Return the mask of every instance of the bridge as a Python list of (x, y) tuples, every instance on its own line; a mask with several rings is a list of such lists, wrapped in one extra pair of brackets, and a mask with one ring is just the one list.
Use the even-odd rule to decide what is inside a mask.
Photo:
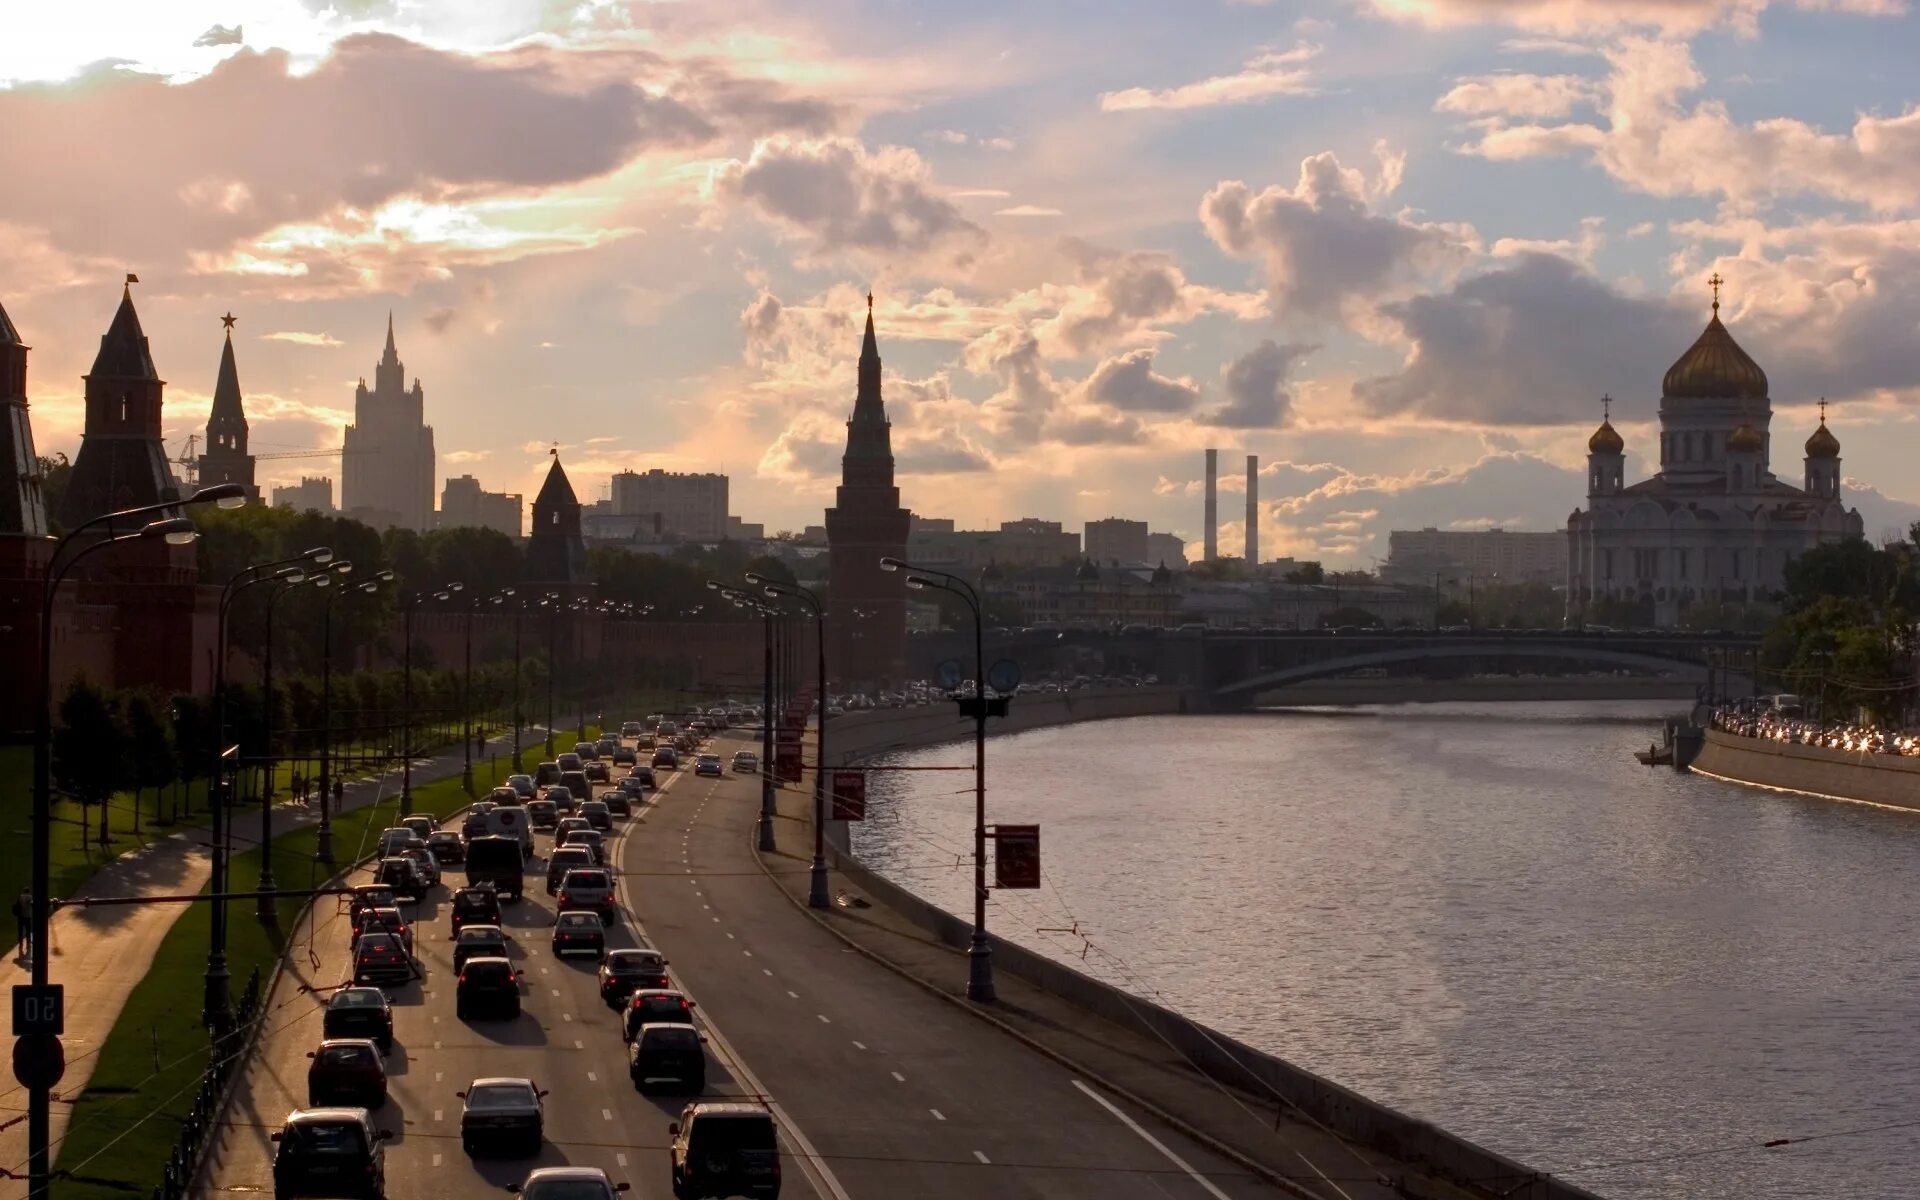
[[(1731, 671), (1750, 678), (1760, 636), (1728, 632), (1541, 630), (1153, 630), (1113, 631), (1021, 629), (988, 634), (987, 655), (1018, 660), (1029, 676), (1048, 671), (1149, 675), (1193, 689), (1195, 707), (1214, 710), (1241, 708), (1294, 684), (1364, 672), (1403, 676), (1458, 675), (1551, 669), (1625, 671), (1641, 675), (1684, 675), (1704, 682), (1712, 671)], [(971, 665), (971, 638), (945, 633), (914, 637), (912, 665), (926, 676), (945, 657)]]

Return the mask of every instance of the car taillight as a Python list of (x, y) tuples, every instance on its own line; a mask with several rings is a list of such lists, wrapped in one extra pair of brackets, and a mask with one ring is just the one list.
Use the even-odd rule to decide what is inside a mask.
[(559, 893), (558, 900), (562, 903), (568, 902), (570, 898), (568, 893), (564, 890)]

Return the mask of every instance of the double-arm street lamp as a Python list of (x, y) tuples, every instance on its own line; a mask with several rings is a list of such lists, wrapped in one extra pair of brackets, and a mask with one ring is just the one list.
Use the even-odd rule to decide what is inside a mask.
[(882, 557), (879, 566), (887, 572), (909, 571), (905, 582), (909, 588), (942, 590), (959, 597), (967, 604), (973, 618), (975, 637), (975, 685), (972, 709), (975, 720), (975, 744), (974, 925), (969, 950), (968, 998), (978, 1002), (989, 1002), (995, 999), (991, 947), (986, 934), (986, 910), (987, 890), (985, 868), (986, 821), (985, 810), (985, 746), (988, 709), (984, 672), (984, 641), (983, 614), (978, 593), (965, 579), (949, 573), (916, 565), (891, 557)]
[(437, 592), (414, 592), (403, 601), (403, 710), (400, 746), (403, 781), (400, 810), (403, 817), (412, 813), (411, 771), (414, 754), (413, 739), (414, 724), (412, 678), (412, 623), (414, 609), (428, 597), (444, 600), (461, 591), (464, 585), (456, 580)]
[(775, 607), (744, 591), (727, 586), (717, 581), (708, 581), (706, 586), (732, 601), (735, 606), (759, 614), (763, 620), (763, 675), (762, 762), (760, 770), (762, 789), (760, 817), (757, 826), (757, 847), (765, 853), (775, 850), (774, 830), (775, 806), (772, 772), (774, 749), (772, 718), (775, 707), (775, 620), (780, 614)]
[[(514, 606), (513, 617), (514, 645), (513, 649), (514, 671), (514, 680), (511, 704), (511, 717), (513, 729), (512, 748), (512, 771), (517, 774), (523, 772), (521, 752), (521, 620), (526, 605), (522, 601)], [(504, 588), (486, 602), (505, 608), (516, 595), (515, 588)]]
[[(184, 501), (150, 505), (102, 515), (80, 525), (57, 542), (48, 560), (41, 601), (33, 799), (31, 865), (31, 986), (42, 993), (49, 987), (48, 925), (51, 913), (51, 834), (52, 644), (54, 601), (60, 582), (83, 557), (105, 547), (130, 541), (160, 539), (175, 545), (188, 543), (197, 535), (191, 522), (179, 516), (148, 521), (131, 533), (114, 533), (113, 522), (163, 514), (185, 505), (213, 503), (229, 509), (245, 503), (245, 490), (239, 484), (223, 484), (201, 489)], [(51, 1173), (51, 1085), (28, 1087), (28, 1195), (31, 1200), (43, 1200), (49, 1194)], [(63, 563), (62, 554), (77, 535), (107, 523), (107, 535), (82, 547)]]
[(377, 592), (382, 585), (395, 579), (392, 570), (383, 570), (367, 581), (350, 588), (335, 589), (328, 594), (323, 605), (323, 640), (322, 737), (320, 783), (321, 807), (316, 843), (316, 860), (327, 866), (334, 865), (331, 818), (332, 748), (331, 670), (332, 658), (331, 619), (334, 602), (343, 596), (354, 593), (369, 594)]
[(277, 759), (274, 752), (275, 713), (273, 641), (273, 618), (276, 604), (280, 597), (303, 585), (323, 590), (331, 587), (335, 579), (351, 573), (352, 563), (343, 560), (330, 562), (311, 574), (295, 567), (278, 572), (272, 578), (283, 581), (270, 591), (266, 607), (265, 656), (263, 679), (266, 779), (261, 796), (260, 867), (256, 913), (263, 922), (277, 919), (277, 903), (271, 894), (277, 887), (272, 865), (271, 840), (272, 799), (277, 784)]
[(814, 853), (811, 866), (808, 904), (811, 908), (824, 909), (831, 905), (825, 855), (824, 829), (826, 818), (826, 777), (828, 734), (828, 707), (825, 612), (816, 594), (805, 587), (774, 582), (754, 573), (746, 573), (745, 580), (759, 588), (767, 599), (791, 597), (800, 601), (811, 611), (815, 622), (817, 657), (817, 701), (819, 708), (814, 789)]

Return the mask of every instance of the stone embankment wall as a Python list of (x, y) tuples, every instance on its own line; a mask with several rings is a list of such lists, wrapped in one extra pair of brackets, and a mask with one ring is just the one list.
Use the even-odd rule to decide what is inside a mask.
[[(1196, 1069), (1216, 1081), (1257, 1095), (1282, 1098), (1346, 1138), (1455, 1182), (1501, 1180), (1493, 1191), (1482, 1181), (1466, 1194), (1495, 1194), (1515, 1200), (1599, 1200), (1596, 1194), (1549, 1176), (1352, 1091), (1286, 1061), (1253, 1048), (1178, 1014), (990, 933), (996, 967), (1124, 1027), (1144, 1029), (1178, 1049)], [(830, 723), (828, 758), (837, 765), (892, 750), (938, 744), (972, 737), (973, 725), (946, 706), (854, 713)], [(1008, 718), (990, 720), (988, 732), (998, 734), (1089, 720), (1185, 712), (1180, 688), (1144, 688), (1016, 698)], [(828, 823), (834, 868), (865, 892), (956, 950), (967, 948), (971, 925), (866, 867), (849, 853), (844, 821)]]
[(1709, 728), (1700, 752), (1692, 764), (1695, 770), (1744, 783), (1853, 800), (1920, 809), (1920, 759), (1883, 755), (1868, 755), (1829, 748), (1742, 737)]

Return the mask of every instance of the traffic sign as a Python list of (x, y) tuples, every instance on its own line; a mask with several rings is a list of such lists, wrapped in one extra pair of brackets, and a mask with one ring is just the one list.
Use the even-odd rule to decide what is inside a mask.
[(837, 770), (832, 775), (832, 820), (864, 821), (866, 803), (866, 773), (861, 770)]
[(775, 778), (784, 782), (796, 781), (802, 777), (802, 760), (801, 747), (798, 742), (788, 743), (777, 743), (774, 767)]
[(941, 687), (949, 689), (955, 688), (960, 684), (962, 677), (962, 667), (958, 659), (948, 659), (939, 663), (935, 669), (935, 677)]
[(997, 825), (994, 829), (996, 887), (1003, 889), (1038, 889), (1041, 885), (1039, 825)]
[(35, 1033), (17, 1037), (13, 1052), (13, 1066), (15, 1079), (25, 1087), (50, 1089), (60, 1082), (65, 1070), (64, 1050), (59, 1037), (49, 1033)]
[(12, 989), (12, 1034), (17, 1037), (40, 1033), (58, 1036), (64, 1034), (64, 990), (61, 984), (41, 985), (14, 985)]
[(1016, 689), (1022, 678), (1021, 668), (1014, 660), (1003, 659), (995, 662), (988, 671), (987, 682), (994, 690), (1003, 693), (1011, 693)]

